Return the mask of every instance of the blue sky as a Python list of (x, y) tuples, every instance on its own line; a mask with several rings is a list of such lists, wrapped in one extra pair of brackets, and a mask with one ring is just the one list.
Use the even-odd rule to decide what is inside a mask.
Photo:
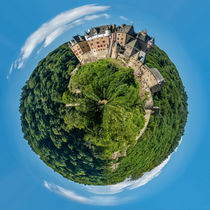
[[(14, 1), (1, 1), (0, 14), (0, 62), (1, 66), (0, 75), (0, 96), (1, 100), (0, 107), (0, 161), (2, 169), (0, 175), (0, 208), (4, 210), (31, 210), (38, 209), (42, 210), (91, 209), (128, 209), (155, 210), (198, 210), (210, 210), (210, 167), (209, 160), (210, 142), (209, 109), (210, 101), (209, 97), (210, 89), (209, 83), (210, 79), (210, 55), (209, 51), (210, 43), (210, 29), (209, 25), (210, 15), (210, 3), (206, 0), (194, 1), (196, 0), (157, 1), (153, 0), (147, 1), (130, 0), (128, 4), (125, 0), (105, 1), (70, 1), (64, 0), (54, 1), (44, 0), (28, 1), (24, 0)], [(134, 26), (137, 31), (146, 28), (150, 34), (156, 38), (156, 44), (166, 52), (177, 67), (189, 97), (189, 115), (184, 137), (179, 149), (172, 156), (169, 162), (163, 169), (160, 175), (142, 187), (117, 194), (107, 198), (108, 202), (112, 201), (116, 206), (96, 206), (92, 204), (105, 203), (105, 197), (100, 198), (93, 194), (86, 192), (85, 189), (64, 179), (42, 163), (39, 159), (30, 149), (23, 137), (20, 124), (18, 108), (21, 89), (39, 60), (56, 47), (68, 40), (76, 33), (82, 33), (90, 27), (95, 25), (115, 23), (120, 24), (125, 22), (129, 25), (129, 21), (134, 21)], [(86, 10), (85, 16), (78, 17), (73, 21), (86, 17), (79, 23), (74, 23), (74, 28), (61, 27), (60, 36), (52, 42), (53, 36), (43, 36), (45, 29), (41, 30), (39, 39), (35, 44), (31, 54), (27, 50), (32, 41), (29, 37), (41, 27), (43, 23), (49, 22), (58, 15), (66, 11), (90, 4), (97, 4), (97, 9), (92, 11)], [(12, 63), (20, 56), (24, 62), (23, 67), (19, 69), (14, 69), (11, 75), (7, 78)], [(71, 198), (76, 198), (78, 202), (69, 199), (61, 195), (56, 194), (55, 191), (61, 188), (71, 190)], [(51, 191), (44, 186), (44, 180), (51, 186)], [(25, 50), (20, 52), (23, 45)], [(31, 55), (27, 57), (26, 51)], [(25, 43), (28, 38), (29, 44)], [(73, 26), (72, 22), (69, 27)]]

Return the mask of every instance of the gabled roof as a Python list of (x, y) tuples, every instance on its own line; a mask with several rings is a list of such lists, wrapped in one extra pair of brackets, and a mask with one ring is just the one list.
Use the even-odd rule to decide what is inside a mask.
[(75, 40), (78, 44), (78, 42), (85, 41), (85, 37), (80, 35), (75, 35), (77, 36), (73, 36), (73, 40)]
[(117, 32), (122, 33), (126, 33), (130, 35), (134, 35), (135, 34), (134, 30), (133, 25), (123, 25), (121, 28), (120, 25), (117, 29)]
[(104, 34), (106, 30), (107, 30), (111, 29), (111, 25), (103, 25), (101, 26), (95, 27), (90, 29), (88, 33), (86, 33), (87, 35), (91, 37), (92, 36), (96, 35), (97, 34)]

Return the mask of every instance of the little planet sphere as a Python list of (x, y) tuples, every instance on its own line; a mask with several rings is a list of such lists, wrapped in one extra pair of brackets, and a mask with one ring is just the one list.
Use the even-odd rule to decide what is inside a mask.
[(124, 25), (118, 26), (114, 25), (95, 26), (83, 35), (76, 35), (69, 42), (62, 45), (50, 53), (38, 63), (22, 90), (20, 102), (21, 123), (24, 137), (32, 149), (45, 164), (64, 177), (75, 182), (90, 185), (109, 185), (121, 182), (128, 178), (134, 180), (139, 178), (146, 172), (150, 171), (161, 163), (174, 151), (183, 135), (188, 113), (187, 106), (187, 95), (177, 69), (165, 52), (155, 45), (155, 39), (147, 34), (146, 29), (136, 34), (133, 25)]

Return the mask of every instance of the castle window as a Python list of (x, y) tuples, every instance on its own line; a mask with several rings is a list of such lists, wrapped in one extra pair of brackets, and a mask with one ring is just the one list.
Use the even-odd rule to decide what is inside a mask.
[(100, 46), (103, 47), (103, 45)]
[(96, 46), (99, 47), (100, 47), (100, 45)]
[(104, 39), (103, 42), (104, 43), (105, 43)]
[(123, 40), (123, 38), (120, 39)]
[(97, 41), (97, 44), (99, 44), (99, 41)]
[(91, 43), (91, 47), (93, 44), (94, 43)]

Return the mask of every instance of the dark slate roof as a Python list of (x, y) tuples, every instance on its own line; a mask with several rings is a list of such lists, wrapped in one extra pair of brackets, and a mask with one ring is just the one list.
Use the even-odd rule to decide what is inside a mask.
[(125, 26), (120, 26), (117, 28), (117, 32), (122, 33), (126, 33), (132, 35), (136, 34), (135, 33), (134, 30), (133, 25), (123, 25)]
[(139, 45), (141, 46), (141, 50), (145, 52), (146, 52), (147, 48), (147, 43), (143, 42), (144, 41), (139, 41)]
[(149, 68), (150, 72), (151, 72), (158, 82), (159, 83), (163, 83), (165, 81), (163, 77), (160, 72), (159, 72), (157, 68)]
[(141, 50), (141, 47), (139, 43), (136, 39), (133, 39), (133, 40), (127, 43), (126, 45), (131, 46), (129, 47), (136, 48), (137, 50)]
[(77, 43), (83, 41), (85, 41), (85, 37), (80, 35), (75, 35), (77, 36), (73, 36), (73, 38)]
[(151, 37), (147, 35), (145, 36), (144, 37), (140, 31), (137, 35), (137, 39), (138, 38), (143, 41), (146, 42), (150, 40), (151, 38)]
[(86, 34), (91, 37), (92, 36), (96, 35), (97, 34), (104, 34), (106, 30), (111, 29), (111, 25), (104, 25), (96, 27), (89, 29), (91, 30), (87, 33)]

